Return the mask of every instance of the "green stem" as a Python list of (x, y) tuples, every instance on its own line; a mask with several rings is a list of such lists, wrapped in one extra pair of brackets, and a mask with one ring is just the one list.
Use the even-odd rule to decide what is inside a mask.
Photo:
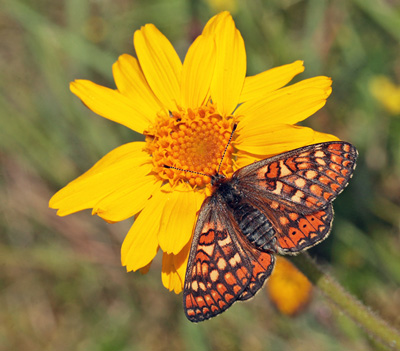
[(291, 258), (292, 262), (305, 274), (312, 283), (316, 286), (330, 299), (334, 302), (339, 309), (350, 317), (355, 322), (363, 328), (369, 335), (374, 337), (389, 347), (394, 350), (400, 350), (400, 333), (391, 327), (376, 314), (349, 293), (332, 277), (322, 270), (308, 254), (305, 253)]

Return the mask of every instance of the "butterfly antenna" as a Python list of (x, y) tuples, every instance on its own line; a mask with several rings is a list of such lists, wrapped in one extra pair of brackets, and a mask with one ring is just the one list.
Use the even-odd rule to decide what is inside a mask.
[(220, 163), (217, 170), (217, 174), (219, 174), (220, 170), (221, 167), (226, 153), (229, 146), (233, 137), (235, 131), (237, 127), (237, 126), (236, 122), (233, 126), (233, 128), (228, 142), (223, 153)]
[(211, 178), (212, 176), (208, 174), (196, 171), (181, 169), (183, 168), (178, 168), (173, 166), (163, 165), (163, 167), (169, 169), (173, 169), (181, 171), (195, 174), (209, 177)]

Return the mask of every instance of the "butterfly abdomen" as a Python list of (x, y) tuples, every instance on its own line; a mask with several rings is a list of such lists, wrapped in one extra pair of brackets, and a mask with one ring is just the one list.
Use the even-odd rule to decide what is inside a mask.
[(232, 179), (221, 179), (217, 185), (217, 193), (232, 210), (233, 215), (241, 231), (251, 244), (252, 244), (258, 249), (264, 251), (274, 251), (276, 233), (269, 219), (259, 210), (255, 207), (251, 206), (248, 202), (243, 202), (243, 195), (237, 180), (234, 176)]
[(271, 223), (264, 214), (257, 209), (248, 204), (241, 204), (233, 209), (234, 216), (242, 232), (251, 243), (258, 249), (265, 251), (269, 251), (274, 250), (275, 244), (274, 245), (276, 233)]

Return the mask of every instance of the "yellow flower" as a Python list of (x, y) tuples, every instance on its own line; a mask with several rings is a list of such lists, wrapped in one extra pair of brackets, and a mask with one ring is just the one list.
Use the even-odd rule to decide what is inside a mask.
[(387, 111), (395, 115), (400, 114), (400, 87), (395, 85), (391, 80), (384, 76), (377, 76), (370, 80), (369, 86), (371, 93), (375, 98), (376, 100), (380, 102)]
[(205, 2), (207, 2), (209, 6), (213, 11), (218, 12), (224, 10), (229, 10), (230, 13), (235, 14), (236, 14), (238, 9), (238, 5), (237, 0), (208, 0)]
[(71, 83), (71, 90), (94, 112), (144, 135), (145, 141), (128, 143), (111, 151), (86, 172), (55, 194), (50, 201), (50, 207), (57, 209), (60, 217), (91, 207), (93, 213), (111, 223), (135, 216), (135, 220), (122, 245), (122, 264), (130, 271), (148, 267), (159, 249), (163, 250), (162, 280), (165, 287), (178, 293), (182, 290), (191, 238), (198, 211), (204, 199), (210, 192), (210, 177), (166, 168), (164, 165), (211, 174), (215, 173), (235, 122), (239, 124), (220, 171), (229, 177), (237, 168), (268, 156), (309, 144), (338, 139), (334, 136), (316, 132), (309, 128), (294, 125), (322, 108), (331, 91), (331, 80), (326, 77), (315, 77), (283, 88), (293, 77), (304, 70), (301, 60), (246, 78), (246, 58), (244, 42), (229, 12), (222, 12), (209, 20), (202, 33), (189, 48), (183, 64), (167, 38), (149, 23), (134, 33), (134, 45), (138, 59), (124, 53), (112, 67), (117, 90), (110, 89), (85, 80), (77, 80)]
[(310, 301), (312, 294), (312, 284), (291, 262), (281, 256), (277, 256), (274, 270), (267, 283), (266, 287), (271, 300), (280, 312), (289, 316), (293, 316), (300, 312)]

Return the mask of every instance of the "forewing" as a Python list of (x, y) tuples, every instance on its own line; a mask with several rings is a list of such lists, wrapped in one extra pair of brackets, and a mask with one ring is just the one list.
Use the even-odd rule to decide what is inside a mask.
[(348, 143), (339, 141), (316, 144), (293, 150), (252, 164), (238, 170), (233, 177), (237, 179), (241, 188), (246, 190), (248, 196), (255, 194), (276, 202), (285, 206), (285, 208), (305, 214), (315, 212), (326, 207), (344, 189), (352, 175), (358, 153), (354, 146)]
[(213, 195), (205, 200), (200, 211), (193, 238), (186, 274), (183, 295), (184, 310), (188, 319), (193, 322), (199, 322), (215, 316), (223, 312), (237, 300), (250, 283), (253, 271), (252, 264), (237, 237), (240, 236), (227, 208), (217, 195)]

